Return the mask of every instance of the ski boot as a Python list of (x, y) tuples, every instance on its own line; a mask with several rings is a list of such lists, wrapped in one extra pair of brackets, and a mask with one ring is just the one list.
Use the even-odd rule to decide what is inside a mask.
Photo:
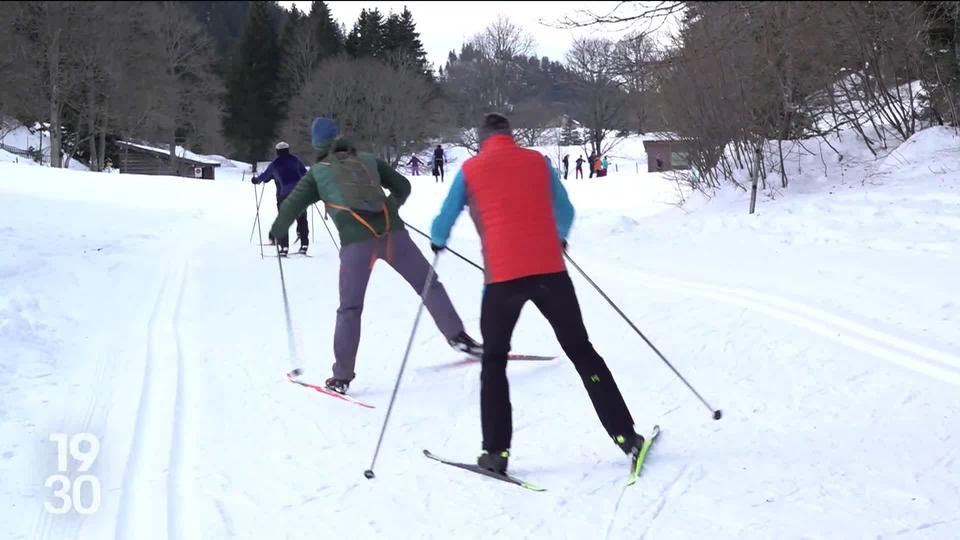
[(349, 387), (350, 381), (332, 377), (325, 380), (325, 386), (327, 389), (340, 394), (346, 394)]
[(302, 255), (307, 255), (308, 247), (308, 245), (302, 243), (299, 249), (299, 254)]
[(279, 256), (284, 258), (288, 257), (288, 247), (280, 247), (279, 250)]
[(615, 439), (616, 443), (625, 453), (631, 457), (631, 471), (636, 470), (636, 463), (638, 459), (645, 440), (643, 436), (635, 433), (631, 436), (616, 435)]
[(463, 331), (456, 336), (448, 341), (448, 343), (453, 349), (478, 358), (482, 357), (483, 351), (483, 346), (474, 340)]
[(483, 453), (478, 457), (477, 464), (480, 468), (499, 474), (506, 474), (507, 464), (508, 466), (509, 450), (493, 451), (483, 450)]

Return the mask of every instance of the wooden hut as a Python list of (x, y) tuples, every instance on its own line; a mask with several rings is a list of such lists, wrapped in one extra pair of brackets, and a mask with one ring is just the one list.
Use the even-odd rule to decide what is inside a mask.
[(647, 155), (648, 172), (661, 172), (673, 170), (682, 170), (690, 168), (689, 159), (689, 139), (685, 139), (670, 133), (648, 133), (643, 140), (644, 149)]
[(156, 175), (172, 175), (184, 177), (213, 180), (215, 176), (214, 169), (220, 166), (219, 162), (214, 161), (177, 147), (177, 162), (176, 167), (172, 166), (169, 149), (155, 147), (145, 144), (122, 141), (118, 141), (120, 160), (119, 167), (121, 173)]

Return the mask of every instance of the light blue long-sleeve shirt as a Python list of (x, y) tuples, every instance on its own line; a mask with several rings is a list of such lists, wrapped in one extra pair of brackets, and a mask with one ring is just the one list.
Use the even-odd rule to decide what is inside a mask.
[[(433, 221), (431, 229), (431, 243), (442, 247), (446, 246), (451, 231), (467, 202), (466, 182), (462, 168), (457, 174), (442, 205), (439, 213)], [(562, 241), (566, 241), (573, 223), (575, 212), (574, 208), (556, 170), (550, 164), (549, 160), (544, 160), (550, 175), (553, 211), (559, 237)]]

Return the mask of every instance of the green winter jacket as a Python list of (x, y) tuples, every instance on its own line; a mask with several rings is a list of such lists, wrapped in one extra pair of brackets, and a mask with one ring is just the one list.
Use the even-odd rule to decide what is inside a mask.
[[(337, 204), (340, 198), (335, 179), (329, 166), (314, 164), (280, 206), (279, 213), (270, 230), (271, 236), (275, 238), (288, 234), (290, 227), (296, 218), (316, 202), (321, 201)], [(371, 163), (375, 162), (382, 186), (390, 192), (385, 203), (389, 217), (389, 232), (404, 230), (404, 225), (397, 212), (411, 193), (411, 186), (408, 180), (383, 161), (368, 153), (358, 152), (358, 157), (365, 162)], [(330, 207), (329, 212), (339, 233), (341, 246), (374, 238), (374, 234), (349, 211)], [(317, 162), (325, 158), (335, 143), (335, 151), (349, 150), (354, 148), (350, 142), (344, 139), (338, 139), (329, 141), (315, 147), (318, 153)], [(381, 235), (384, 231), (388, 219), (382, 212), (378, 214), (365, 213), (360, 216)]]

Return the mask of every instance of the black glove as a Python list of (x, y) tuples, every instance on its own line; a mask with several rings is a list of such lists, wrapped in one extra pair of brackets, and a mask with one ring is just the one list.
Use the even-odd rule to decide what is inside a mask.
[(566, 240), (562, 240), (561, 243), (561, 244), (563, 251), (566, 251), (567, 249), (568, 244)]
[(254, 185), (255, 183), (255, 185), (260, 183), (257, 176), (255, 175), (254, 175), (251, 180)]
[(436, 254), (440, 253), (440, 252), (445, 250), (446, 248), (445, 246), (441, 246), (431, 243), (431, 250)]

